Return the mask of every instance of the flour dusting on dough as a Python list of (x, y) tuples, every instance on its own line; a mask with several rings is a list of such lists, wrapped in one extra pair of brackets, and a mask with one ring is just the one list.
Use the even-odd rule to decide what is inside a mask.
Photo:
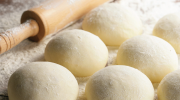
[[(0, 84), (0, 94), (2, 95), (6, 95), (7, 97), (7, 86), (8, 80), (10, 76), (14, 71), (20, 67), (21, 67), (30, 62), (39, 61), (44, 61), (44, 55), (43, 57), (45, 47), (48, 42), (54, 37), (57, 35), (50, 35), (45, 38), (45, 39), (38, 43), (32, 42), (26, 39), (21, 43), (20, 44), (9, 51), (5, 53), (0, 55), (0, 79), (1, 77)], [(175, 12), (180, 11), (180, 2), (177, 0), (121, 0), (120, 3), (133, 9), (137, 12), (141, 19), (143, 23), (144, 27), (144, 34), (151, 34), (152, 31), (154, 26), (158, 19), (167, 14)], [(40, 3), (47, 0), (6, 0), (11, 2), (11, 5), (4, 4), (0, 4), (0, 32), (2, 32), (15, 26), (17, 26), (20, 24), (19, 21), (23, 12), (24, 11), (33, 7), (34, 6), (42, 4)], [(75, 78), (78, 80), (79, 86), (79, 95), (77, 100), (87, 100), (85, 94), (85, 88), (88, 78)], [(111, 51), (109, 48), (109, 58), (108, 65), (112, 64), (116, 57), (116, 54), (118, 47), (117, 48), (111, 48)], [(68, 29), (81, 28), (81, 24), (82, 20), (79, 20), (81, 21), (65, 29), (67, 30)], [(179, 63), (180, 61), (180, 54), (179, 56)], [(155, 99), (157, 100), (157, 96)]]

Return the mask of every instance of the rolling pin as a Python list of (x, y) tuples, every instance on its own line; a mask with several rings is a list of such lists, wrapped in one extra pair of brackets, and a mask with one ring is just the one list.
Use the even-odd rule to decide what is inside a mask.
[(25, 39), (28, 38), (33, 41), (37, 42), (43, 39), (46, 35), (57, 32), (57, 31), (61, 29), (69, 23), (78, 19), (94, 8), (107, 1), (109, 0), (50, 0), (48, 1), (47, 1), (38, 6), (26, 11), (22, 14), (21, 21), (21, 25), (17, 27), (10, 29), (2, 33), (0, 33), (0, 54), (1, 54), (17, 45), (18, 44)]

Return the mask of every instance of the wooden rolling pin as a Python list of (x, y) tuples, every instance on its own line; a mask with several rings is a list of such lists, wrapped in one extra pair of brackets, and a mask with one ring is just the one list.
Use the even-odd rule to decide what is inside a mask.
[(69, 23), (78, 19), (88, 12), (94, 8), (107, 1), (109, 0), (49, 0), (38, 6), (24, 12), (21, 18), (21, 25), (12, 29), (10, 29), (2, 33), (0, 33), (0, 54), (10, 49), (18, 44), (25, 39), (28, 38), (33, 41), (37, 41), (35, 42), (42, 40), (42, 38), (49, 34), (54, 33), (61, 29)]

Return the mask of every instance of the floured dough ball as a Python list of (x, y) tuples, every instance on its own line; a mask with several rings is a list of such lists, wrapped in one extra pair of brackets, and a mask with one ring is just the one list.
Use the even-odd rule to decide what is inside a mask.
[(141, 20), (140, 19), (134, 11), (130, 9), (120, 5), (119, 4), (111, 3), (112, 4), (108, 4), (102, 5), (94, 9), (87, 14), (83, 22), (82, 27), (83, 29), (92, 33), (100, 37), (100, 38), (106, 45), (113, 46), (119, 46), (126, 40), (134, 36), (142, 34), (143, 29)]
[(153, 31), (153, 35), (157, 36), (165, 40), (171, 44), (173, 46), (177, 53), (180, 53), (180, 13), (172, 13), (174, 14), (169, 14), (160, 19), (155, 26)]
[(109, 66), (97, 72), (93, 75), (91, 77), (88, 81), (86, 87), (85, 91), (87, 98), (87, 100), (153, 100), (154, 96), (154, 89), (152, 84), (148, 77), (138, 70), (131, 67), (126, 66), (122, 65), (111, 65), (113, 66)]
[(158, 100), (180, 100), (180, 70), (177, 70), (173, 72), (164, 77), (160, 84), (159, 85), (157, 90)]
[(78, 95), (78, 85), (77, 81), (71, 72), (62, 66), (54, 63), (48, 62), (32, 62), (34, 63), (30, 63), (25, 66), (20, 68), (14, 72), (11, 76), (9, 80), (8, 87), (8, 95), (10, 100), (62, 100), (63, 97), (63, 100), (76, 100)]
[(106, 64), (108, 59), (108, 52), (107, 48), (103, 42), (96, 36), (95, 35), (85, 31), (81, 30), (73, 29), (75, 30), (70, 30), (63, 32), (58, 36), (50, 41), (47, 45), (45, 51), (45, 59), (48, 61), (54, 62), (63, 66), (70, 70), (75, 76), (84, 77), (89, 76), (93, 74), (97, 71), (105, 67)]
[(167, 74), (177, 69), (178, 67), (178, 58), (175, 51), (171, 45), (167, 42), (160, 38), (154, 36), (148, 35), (140, 35), (142, 36), (137, 36), (130, 39), (124, 42), (120, 47), (118, 51), (117, 58), (117, 64), (122, 65), (127, 65), (138, 69), (148, 76), (151, 81), (155, 83), (159, 83)]

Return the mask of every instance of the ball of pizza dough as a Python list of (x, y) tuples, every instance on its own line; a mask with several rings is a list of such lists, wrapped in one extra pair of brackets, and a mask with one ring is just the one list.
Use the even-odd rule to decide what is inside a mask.
[(98, 7), (89, 12), (86, 16), (83, 22), (82, 27), (83, 29), (92, 33), (100, 37), (100, 38), (106, 45), (113, 46), (119, 46), (126, 40), (134, 36), (136, 36), (142, 34), (143, 30), (142, 23), (140, 19), (134, 11), (126, 7), (120, 5), (118, 4), (112, 3), (110, 4), (105, 4)]
[(122, 65), (127, 65), (138, 69), (148, 76), (151, 81), (155, 83), (159, 83), (167, 74), (177, 69), (178, 67), (178, 58), (176, 53), (172, 46), (169, 43), (162, 39), (154, 36), (148, 35), (140, 35), (142, 36), (137, 36), (130, 39), (124, 42), (120, 47), (118, 51), (117, 58), (117, 64)]
[(128, 66), (120, 65), (111, 65), (99, 71), (92, 75), (90, 79), (88, 81), (85, 90), (86, 95), (88, 100), (153, 100), (154, 96), (154, 89), (152, 84), (148, 77), (138, 70), (134, 68)]
[(158, 100), (180, 100), (180, 83), (179, 85), (180, 81), (180, 70), (177, 70), (165, 76), (161, 82), (160, 83), (157, 90)]
[(71, 71), (75, 76), (84, 77), (89, 76), (93, 74), (97, 71), (105, 67), (106, 64), (108, 59), (108, 50), (105, 44), (96, 36), (95, 35), (85, 31), (81, 30), (73, 29), (75, 30), (70, 30), (63, 32), (58, 36), (51, 40), (47, 45), (45, 51), (45, 59), (48, 61), (56, 63), (61, 65), (65, 67)]
[(153, 35), (157, 36), (165, 40), (171, 44), (173, 46), (177, 53), (180, 53), (180, 13), (172, 13), (174, 14), (169, 14), (160, 19), (155, 26), (153, 31)]
[(63, 97), (63, 100), (76, 100), (78, 95), (78, 90), (79, 90), (77, 81), (73, 75), (69, 70), (62, 66), (54, 63), (48, 62), (32, 62), (34, 63), (30, 63), (25, 66), (20, 68), (14, 72), (11, 76), (9, 80), (8, 87), (8, 95), (10, 100), (62, 100)]

